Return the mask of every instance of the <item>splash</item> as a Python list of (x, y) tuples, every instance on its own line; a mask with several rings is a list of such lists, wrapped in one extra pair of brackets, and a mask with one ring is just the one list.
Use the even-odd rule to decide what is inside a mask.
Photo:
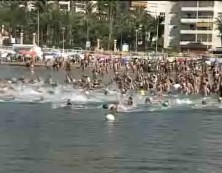
[[(3, 87), (0, 91), (0, 103), (14, 102), (23, 103), (35, 103), (37, 104), (50, 103), (53, 110), (54, 109), (67, 108), (66, 103), (69, 98), (73, 104), (70, 108), (73, 109), (102, 109), (101, 104), (106, 103), (118, 103), (117, 112), (121, 112), (125, 113), (132, 112), (147, 112), (164, 111), (178, 109), (185, 109), (185, 107), (189, 109), (200, 109), (212, 107), (220, 109), (222, 108), (221, 104), (217, 103), (216, 98), (207, 98), (208, 104), (203, 106), (201, 105), (202, 98), (200, 97), (195, 98), (189, 97), (184, 98), (178, 95), (170, 96), (157, 97), (152, 100), (154, 100), (152, 104), (145, 104), (145, 100), (148, 96), (142, 96), (134, 92), (130, 92), (125, 95), (120, 94), (115, 88), (107, 88), (108, 94), (104, 94), (104, 89), (92, 90), (77, 89), (70, 85), (61, 85), (53, 86), (47, 85), (43, 83), (37, 83), (33, 84), (10, 84), (10, 86)], [(126, 105), (128, 97), (132, 95), (133, 97), (134, 106), (128, 106)], [(169, 106), (164, 108), (161, 104), (165, 100), (169, 100)]]

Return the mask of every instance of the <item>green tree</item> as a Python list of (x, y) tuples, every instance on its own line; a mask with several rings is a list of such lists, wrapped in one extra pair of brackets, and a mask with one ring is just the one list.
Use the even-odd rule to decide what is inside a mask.
[[(0, 24), (4, 24), (7, 29), (14, 35), (19, 36), (19, 33), (22, 29), (27, 37), (25, 37), (27, 43), (31, 42), (33, 32), (37, 32), (38, 20), (38, 13), (40, 18), (39, 31), (40, 45), (55, 46), (62, 46), (62, 28), (65, 27), (65, 46), (68, 47), (79, 47), (77, 46), (85, 47), (85, 41), (91, 41), (91, 46), (96, 46), (96, 40), (101, 39), (101, 46), (106, 49), (112, 49), (113, 40), (117, 38), (119, 47), (123, 41), (134, 47), (135, 43), (135, 29), (142, 25), (142, 29), (138, 37), (143, 40), (146, 32), (152, 33), (150, 39), (156, 35), (156, 24), (157, 20), (146, 13), (142, 7), (138, 7), (131, 11), (122, 12), (118, 7), (118, 1), (98, 1), (96, 4), (91, 1), (87, 1), (83, 12), (75, 12), (73, 11), (69, 12), (60, 10), (58, 0), (53, 3), (49, 3), (45, 0), (39, 0), (34, 3), (35, 9), (34, 11), (28, 11), (27, 5), (26, 1), (7, 1), (0, 3)], [(162, 30), (159, 24), (159, 38), (162, 34)], [(72, 7), (74, 7), (74, 0), (73, 3)], [(93, 10), (97, 8), (96, 12)]]

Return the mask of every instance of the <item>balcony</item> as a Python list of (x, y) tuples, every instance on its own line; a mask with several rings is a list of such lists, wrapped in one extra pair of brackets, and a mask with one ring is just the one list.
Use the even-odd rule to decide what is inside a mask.
[[(197, 43), (194, 41), (180, 41), (180, 45), (183, 46), (193, 43)], [(212, 42), (208, 42), (210, 41), (206, 42), (200, 42), (201, 43), (204, 45), (212, 45)], [(198, 42), (198, 43), (199, 43), (199, 42)]]
[(205, 23), (209, 23), (213, 22), (213, 21), (212, 17), (211, 19), (203, 18), (197, 18), (199, 19), (193, 18), (181, 18), (181, 23), (199, 23), (204, 22)]
[(211, 6), (207, 7), (183, 7), (182, 6), (181, 11), (212, 11), (215, 9)]
[(209, 34), (212, 34), (213, 31), (211, 30), (180, 30), (180, 34), (207, 34), (205, 35)]

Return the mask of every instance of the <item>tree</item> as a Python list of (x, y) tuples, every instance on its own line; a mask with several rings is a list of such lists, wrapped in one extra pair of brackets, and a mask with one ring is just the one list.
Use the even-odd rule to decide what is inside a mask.
[[(27, 1), (7, 1), (0, 3), (0, 24), (4, 24), (8, 31), (9, 31), (14, 35), (19, 37), (19, 32), (24, 31), (24, 38), (26, 43), (31, 43), (31, 40), (33, 32), (37, 32), (38, 20), (38, 13), (39, 15), (39, 21), (40, 45), (55, 46), (57, 47), (62, 46), (62, 28), (65, 27), (65, 47), (85, 47), (86, 41), (91, 41), (91, 46), (96, 46), (97, 39), (101, 39), (101, 46), (106, 49), (112, 49), (113, 39), (117, 39), (118, 46), (120, 46), (122, 42), (126, 42), (132, 46), (135, 45), (135, 29), (142, 25), (142, 29), (138, 38), (144, 40), (145, 33), (149, 32), (151, 36), (150, 38), (156, 35), (156, 24), (157, 20), (146, 13), (142, 7), (137, 7), (132, 11), (127, 11), (121, 12), (118, 8), (118, 1), (97, 1), (97, 5), (91, 1), (87, 1), (83, 12), (65, 11), (60, 10), (58, 1), (54, 1), (54, 3), (49, 3), (45, 0), (39, 0), (34, 3), (35, 8), (34, 11), (27, 11)], [(159, 39), (163, 32), (160, 25), (159, 26)], [(22, 9), (20, 6), (22, 3)]]
[(222, 16), (219, 16), (216, 20), (215, 22), (217, 26), (217, 30), (218, 30), (220, 34), (221, 45), (222, 47)]

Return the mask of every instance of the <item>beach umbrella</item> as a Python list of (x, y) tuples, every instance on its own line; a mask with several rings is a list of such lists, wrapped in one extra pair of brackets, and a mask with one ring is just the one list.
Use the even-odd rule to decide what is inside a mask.
[(20, 49), (19, 54), (25, 55), (23, 56), (27, 56), (36, 57), (37, 55), (37, 53), (33, 51), (21, 50)]

